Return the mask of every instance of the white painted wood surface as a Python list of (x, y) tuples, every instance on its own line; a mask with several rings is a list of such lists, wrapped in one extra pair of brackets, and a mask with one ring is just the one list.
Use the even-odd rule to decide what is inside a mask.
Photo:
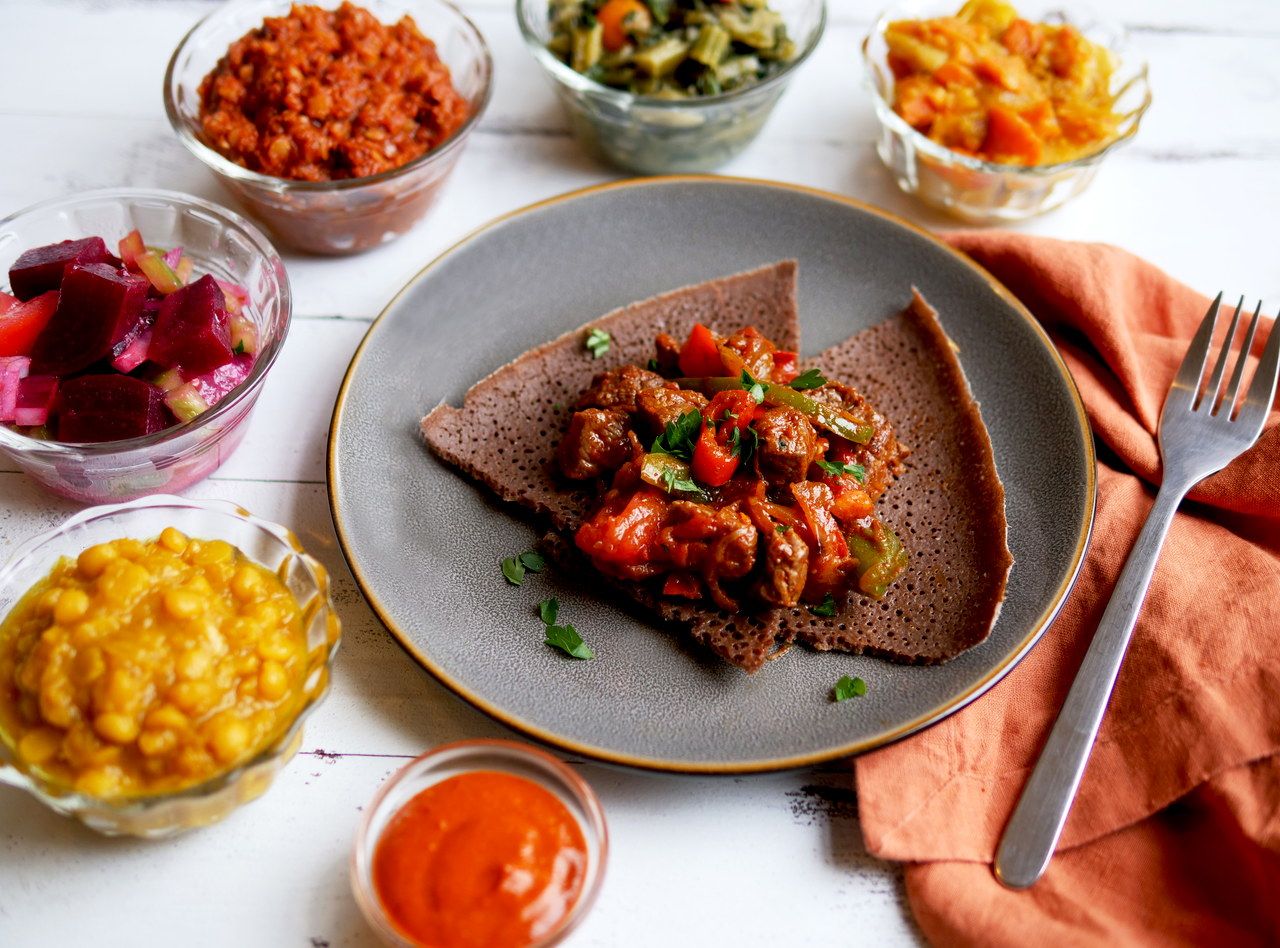
[[(346, 859), (359, 810), (386, 776), (413, 755), (448, 740), (511, 734), (446, 693), (398, 648), (362, 600), (337, 549), (324, 486), (325, 440), (339, 381), (367, 326), (397, 290), (430, 259), (492, 217), (566, 191), (619, 177), (580, 154), (520, 38), (508, 0), (465, 0), (460, 4), (487, 35), (497, 64), (494, 100), (438, 207), (415, 230), (392, 245), (349, 259), (286, 258), (296, 300), (293, 329), (242, 448), (215, 476), (190, 490), (192, 496), (227, 498), (294, 527), (336, 577), (344, 637), (331, 695), (308, 726), (303, 750), (268, 795), (215, 827), (161, 843), (103, 839), (51, 813), (17, 790), (0, 786), (0, 946), (372, 946), (347, 884)], [(612, 856), (598, 906), (568, 944), (586, 946), (918, 944), (921, 939), (906, 907), (899, 868), (870, 857), (862, 846), (850, 767), (733, 779), (687, 778), (627, 772), (574, 761), (602, 797), (612, 831)], [(1089, 191), (1073, 204), (1021, 227), (1027, 232), (1117, 244), (1146, 257), (1197, 289), (1262, 296), (1271, 313), (1280, 301), (1276, 224), (1280, 219), (1280, 5), (1271, 0), (1115, 0), (1104, 5), (1129, 27), (1150, 60), (1155, 102), (1135, 143), (1110, 159)], [(189, 0), (0, 0), (0, 215), (42, 199), (97, 187), (154, 185), (228, 202), (228, 196), (171, 135), (159, 96), (166, 61), (181, 35), (214, 4)], [(857, 197), (934, 230), (950, 224), (897, 192), (872, 150), (874, 119), (860, 79), (857, 48), (877, 9), (854, 0), (830, 0), (829, 30), (757, 143), (722, 173), (799, 183)], [(0, 556), (73, 511), (0, 461)]]

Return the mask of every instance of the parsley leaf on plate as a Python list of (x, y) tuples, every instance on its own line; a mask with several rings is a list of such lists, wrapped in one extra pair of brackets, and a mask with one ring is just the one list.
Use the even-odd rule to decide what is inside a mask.
[(502, 572), (505, 578), (514, 585), (519, 586), (523, 583), (526, 571), (539, 572), (544, 568), (544, 559), (539, 555), (532, 552), (524, 552), (512, 557), (504, 558), (501, 565)]
[(555, 624), (558, 614), (559, 604), (557, 598), (550, 598), (539, 603), (539, 615), (544, 624), (550, 626)]
[(569, 656), (579, 659), (591, 659), (595, 657), (594, 653), (571, 625), (548, 625), (546, 629), (546, 644), (564, 651)]
[(835, 701), (840, 702), (856, 697), (866, 696), (867, 690), (867, 685), (861, 678), (844, 675), (837, 682), (834, 689)]

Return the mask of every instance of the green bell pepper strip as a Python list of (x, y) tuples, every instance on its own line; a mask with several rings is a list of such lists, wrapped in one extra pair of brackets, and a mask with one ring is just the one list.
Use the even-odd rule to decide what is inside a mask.
[(895, 532), (876, 519), (867, 533), (851, 532), (846, 537), (850, 552), (858, 559), (856, 576), (859, 588), (863, 593), (876, 599), (882, 599), (889, 585), (906, 569), (908, 558), (906, 552)]
[[(862, 444), (868, 443), (876, 432), (872, 425), (857, 421), (838, 409), (817, 401), (804, 394), (785, 385), (760, 383), (764, 389), (763, 398), (764, 403), (775, 406), (792, 408), (804, 415), (820, 427), (850, 441)], [(726, 377), (703, 377), (699, 378), (679, 378), (674, 380), (682, 387), (709, 393), (746, 388), (740, 378)]]
[(645, 454), (641, 460), (640, 476), (643, 481), (670, 494), (696, 500), (707, 500), (707, 494), (694, 482), (689, 463), (673, 455), (659, 452), (650, 452)]

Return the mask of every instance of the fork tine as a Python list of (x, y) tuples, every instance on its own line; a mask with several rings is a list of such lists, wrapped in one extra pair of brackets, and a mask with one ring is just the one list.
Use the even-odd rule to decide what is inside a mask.
[(1277, 378), (1280, 373), (1280, 314), (1277, 319), (1273, 320), (1268, 340), (1258, 363), (1254, 377), (1239, 413), (1238, 421), (1251, 429), (1257, 428), (1253, 436), (1260, 432), (1274, 401), (1277, 385)]
[[(1222, 407), (1230, 419), (1236, 401), (1248, 355), (1251, 351), (1253, 342), (1260, 319), (1262, 301), (1260, 299), (1249, 325), (1226, 393), (1223, 398)], [(1244, 300), (1242, 296), (1241, 305), (1237, 310), (1238, 315), (1243, 305)]]
[[(1231, 321), (1208, 384), (1204, 393), (1202, 404), (1206, 405), (1211, 414), (1217, 411), (1219, 406), (1218, 399), (1226, 364), (1230, 356), (1239, 321), (1240, 313), (1244, 306), (1244, 297), (1242, 296), (1232, 315)], [(1240, 364), (1244, 361), (1242, 356)]]
[(1186, 353), (1176, 375), (1167, 401), (1172, 399), (1173, 394), (1180, 393), (1192, 406), (1199, 389), (1207, 360), (1209, 347), (1213, 337), (1222, 297), (1221, 291), (1210, 306)]

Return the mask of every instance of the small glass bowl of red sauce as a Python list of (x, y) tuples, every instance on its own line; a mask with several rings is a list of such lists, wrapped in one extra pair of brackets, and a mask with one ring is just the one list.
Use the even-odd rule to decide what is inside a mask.
[(356, 834), (351, 866), (353, 888), (363, 914), (385, 944), (399, 948), (544, 948), (558, 944), (587, 914), (602, 881), (607, 853), (607, 831), (602, 809), (591, 787), (572, 769), (552, 755), (528, 745), (496, 739), (446, 744), (413, 760), (383, 785), (364, 814)]

